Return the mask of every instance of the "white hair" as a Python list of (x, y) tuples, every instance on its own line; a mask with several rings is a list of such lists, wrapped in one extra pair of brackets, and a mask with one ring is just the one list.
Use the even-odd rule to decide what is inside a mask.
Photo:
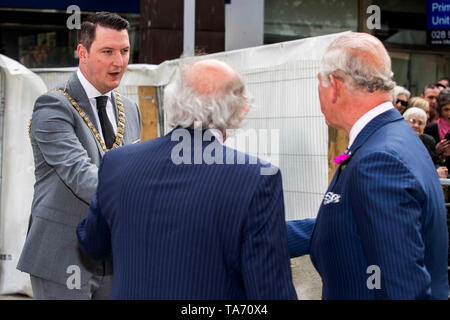
[(414, 115), (421, 117), (423, 117), (422, 118), (425, 124), (427, 121), (427, 117), (426, 112), (422, 109), (417, 107), (413, 107), (408, 109), (403, 113), (404, 120), (405, 119), (407, 122), (409, 118), (409, 116)]
[(342, 36), (333, 41), (328, 48), (322, 59), (320, 72), (322, 80), (322, 85), (326, 87), (329, 85), (329, 75), (332, 74), (336, 77), (341, 79), (345, 82), (349, 89), (363, 89), (370, 92), (378, 90), (383, 91), (391, 91), (394, 87), (396, 83), (392, 80), (393, 74), (391, 67), (391, 60), (386, 50), (380, 41), (374, 37), (367, 34), (354, 32)]
[(214, 128), (224, 131), (228, 129), (237, 129), (241, 127), (242, 123), (243, 111), (245, 106), (249, 107), (250, 100), (247, 93), (246, 87), (238, 72), (227, 88), (221, 92), (214, 93), (209, 95), (204, 95), (197, 92), (191, 87), (186, 79), (186, 72), (189, 66), (187, 65), (180, 65), (177, 69), (164, 90), (164, 105), (168, 118), (168, 126), (173, 127), (194, 128), (194, 124), (201, 123), (203, 129), (210, 129)]
[(397, 100), (397, 99), (400, 94), (402, 94), (406, 95), (407, 99), (407, 101), (410, 97), (411, 93), (405, 88), (401, 86), (396, 86), (392, 89), (391, 94), (392, 100), (395, 104)]

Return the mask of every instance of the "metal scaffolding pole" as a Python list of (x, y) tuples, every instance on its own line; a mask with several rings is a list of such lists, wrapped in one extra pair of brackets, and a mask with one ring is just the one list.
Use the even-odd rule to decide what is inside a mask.
[(187, 57), (188, 56), (194, 56), (195, 44), (195, 0), (184, 0), (184, 18), (183, 41), (183, 55)]
[(3, 182), (2, 175), (3, 158), (4, 136), (4, 119), (6, 104), (6, 75), (4, 69), (0, 67), (0, 202), (1, 204), (2, 186), (2, 180)]

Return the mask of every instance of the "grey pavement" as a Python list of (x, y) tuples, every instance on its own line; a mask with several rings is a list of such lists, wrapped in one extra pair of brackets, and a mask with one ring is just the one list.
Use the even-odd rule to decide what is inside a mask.
[[(308, 254), (307, 256), (291, 259), (291, 266), (294, 285), (296, 289), (297, 295), (299, 300), (320, 300), (321, 298), (322, 283), (319, 275), (312, 264)], [(0, 295), (0, 300), (33, 300), (30, 297), (21, 295)]]

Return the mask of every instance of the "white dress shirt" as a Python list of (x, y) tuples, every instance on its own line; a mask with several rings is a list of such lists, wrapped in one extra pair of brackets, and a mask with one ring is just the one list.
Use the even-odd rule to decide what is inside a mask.
[[(102, 133), (101, 126), (98, 114), (97, 103), (95, 98), (102, 95), (84, 76), (79, 68), (77, 71), (77, 75), (80, 81), (80, 82), (86, 93), (92, 108), (97, 126), (99, 128), (98, 132), (104, 142), (104, 138)], [(111, 97), (112, 93), (111, 90), (103, 95), (108, 97), (106, 108), (107, 115), (109, 120), (110, 121), (115, 134), (117, 133), (117, 120), (116, 120)]]
[(394, 108), (392, 102), (385, 102), (372, 109), (361, 117), (362, 118), (358, 119), (352, 127), (349, 136), (349, 144), (347, 149), (351, 149), (350, 148), (358, 135), (367, 124), (376, 117), (382, 113), (393, 108)]

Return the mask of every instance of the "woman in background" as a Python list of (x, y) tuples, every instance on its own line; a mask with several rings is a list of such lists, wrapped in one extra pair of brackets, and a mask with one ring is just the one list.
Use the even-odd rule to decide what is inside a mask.
[(401, 86), (395, 86), (391, 93), (392, 99), (392, 101), (397, 110), (402, 114), (407, 109), (408, 105), (408, 100), (410, 96), (410, 92), (405, 88)]
[(403, 115), (404, 118), (413, 129), (417, 133), (424, 144), (429, 153), (431, 158), (437, 169), (438, 176), (441, 178), (447, 178), (448, 173), (448, 169), (444, 166), (440, 166), (440, 159), (436, 152), (436, 143), (433, 137), (424, 133), (425, 126), (427, 121), (427, 117), (426, 113), (423, 109), (416, 107), (411, 107), (406, 110)]
[(450, 166), (450, 141), (446, 137), (447, 133), (450, 133), (450, 88), (441, 91), (437, 98), (437, 109), (439, 116), (437, 123), (431, 125), (425, 129), (425, 133), (431, 136), (435, 139), (436, 143), (436, 151), (439, 156), (441, 161), (449, 168)]
[(430, 109), (428, 101), (420, 97), (419, 97), (415, 96), (417, 97), (412, 97), (408, 102), (408, 108), (416, 107), (424, 110), (427, 116), (427, 122), (426, 127), (430, 126), (429, 125), (430, 119)]

